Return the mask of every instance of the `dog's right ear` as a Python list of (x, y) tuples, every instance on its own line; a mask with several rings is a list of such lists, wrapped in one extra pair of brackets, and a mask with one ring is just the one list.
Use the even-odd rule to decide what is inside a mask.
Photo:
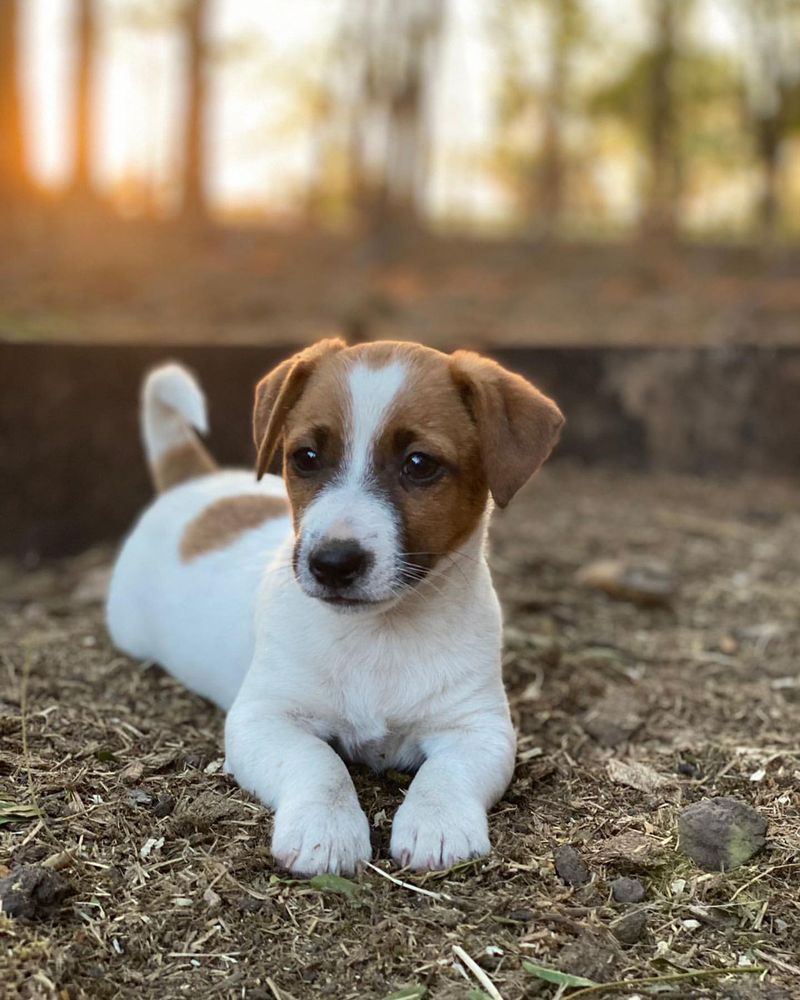
[(253, 417), (253, 431), (257, 454), (256, 477), (260, 480), (269, 467), (280, 441), (287, 416), (300, 397), (309, 377), (321, 359), (327, 355), (346, 348), (345, 342), (339, 338), (328, 338), (313, 345), (283, 362), (261, 380), (256, 387)]

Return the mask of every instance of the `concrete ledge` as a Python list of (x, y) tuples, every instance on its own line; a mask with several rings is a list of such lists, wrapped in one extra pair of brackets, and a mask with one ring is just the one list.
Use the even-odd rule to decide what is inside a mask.
[[(197, 372), (209, 397), (212, 452), (223, 463), (251, 464), (250, 411), (253, 386), (260, 376), (289, 352), (280, 347), (17, 345), (0, 343), (0, 554), (66, 554), (121, 536), (151, 494), (139, 439), (137, 419), (138, 389), (144, 371), (168, 357), (181, 360)], [(727, 347), (688, 349), (606, 348), (506, 348), (490, 352), (503, 364), (528, 376), (557, 399), (567, 416), (567, 427), (556, 457), (635, 468), (727, 475), (750, 471), (797, 475), (800, 470), (800, 348)]]

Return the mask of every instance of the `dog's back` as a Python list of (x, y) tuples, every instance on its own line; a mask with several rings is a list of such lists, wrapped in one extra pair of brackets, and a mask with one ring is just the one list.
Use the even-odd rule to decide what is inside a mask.
[(257, 483), (253, 472), (245, 470), (219, 470), (194, 430), (206, 431), (205, 398), (193, 377), (178, 364), (168, 364), (150, 372), (143, 385), (140, 416), (144, 447), (158, 496), (140, 517), (123, 546), (114, 568), (107, 609), (108, 628), (115, 645), (136, 658), (157, 661), (189, 687), (226, 708), (233, 700), (251, 660), (253, 641), (252, 618), (258, 584), (266, 566), (290, 533), (289, 512), (283, 480), (269, 475)]

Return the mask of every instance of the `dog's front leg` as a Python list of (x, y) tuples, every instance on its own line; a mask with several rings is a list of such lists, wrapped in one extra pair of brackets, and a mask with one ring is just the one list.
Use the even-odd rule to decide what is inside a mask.
[(512, 726), (507, 719), (493, 718), (485, 723), (440, 733), (421, 742), (426, 759), (413, 781), (394, 819), (391, 842), (391, 855), (400, 866), (420, 870), (448, 868), (459, 861), (488, 854), (490, 850), (486, 812), (503, 794), (511, 778), (514, 766), (515, 738)]
[(227, 767), (240, 785), (275, 810), (272, 853), (279, 864), (297, 875), (311, 875), (328, 872), (350, 875), (371, 858), (369, 822), (359, 804), (354, 786), (344, 763), (331, 747), (315, 734), (309, 724), (267, 709), (263, 703), (239, 700), (232, 707), (227, 719), (225, 732)]

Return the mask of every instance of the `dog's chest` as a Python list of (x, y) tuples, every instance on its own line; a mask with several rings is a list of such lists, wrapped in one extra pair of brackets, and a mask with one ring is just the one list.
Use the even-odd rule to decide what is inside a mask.
[(390, 767), (416, 767), (419, 761), (418, 721), (419, 713), (408, 703), (414, 700), (407, 691), (405, 697), (382, 677), (377, 682), (362, 678), (360, 684), (346, 685), (339, 690), (338, 707), (333, 724), (333, 736), (335, 744), (344, 757), (353, 762), (362, 763), (377, 771)]

